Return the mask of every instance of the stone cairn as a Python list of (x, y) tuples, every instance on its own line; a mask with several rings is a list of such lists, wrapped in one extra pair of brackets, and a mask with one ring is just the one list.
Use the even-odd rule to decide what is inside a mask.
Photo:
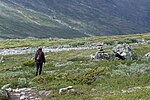
[[(127, 44), (119, 44), (115, 47), (113, 48), (111, 53), (105, 53), (104, 49), (103, 48), (104, 43), (103, 45), (103, 43), (99, 43), (98, 45), (97, 43), (98, 51), (97, 50), (96, 54), (92, 54), (91, 57), (92, 60), (112, 60), (116, 59), (123, 60), (136, 60), (137, 58), (137, 56), (133, 49)], [(147, 53), (146, 57), (148, 55)]]
[(91, 57), (92, 60), (102, 60), (109, 59), (109, 55), (106, 53), (105, 52), (103, 48), (104, 44), (103, 43), (99, 43), (97, 44), (98, 52), (97, 50), (96, 54), (92, 54)]

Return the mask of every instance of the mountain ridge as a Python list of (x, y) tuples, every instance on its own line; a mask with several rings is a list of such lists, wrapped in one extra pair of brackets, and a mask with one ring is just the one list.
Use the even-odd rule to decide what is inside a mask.
[(89, 36), (110, 35), (120, 35), (132, 33), (145, 33), (150, 31), (150, 18), (148, 17), (150, 13), (148, 12), (150, 1), (146, 0), (141, 1), (137, 2), (133, 0), (120, 0), (122, 1), (114, 0), (96, 0), (92, 2), (91, 0), (69, 0), (71, 1), (63, 0), (42, 0), (44, 1), (36, 0), (34, 1), (30, 0), (26, 0), (22, 1), (18, 0), (1, 0), (0, 11), (2, 13), (0, 16), (1, 20), (0, 29), (0, 38), (25, 38), (29, 37), (44, 38), (51, 37), (64, 38), (85, 37)]

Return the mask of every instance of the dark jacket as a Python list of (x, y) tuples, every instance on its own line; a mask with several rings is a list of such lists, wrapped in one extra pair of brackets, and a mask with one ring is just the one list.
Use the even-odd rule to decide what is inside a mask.
[[(43, 51), (37, 50), (36, 54), (35, 55), (35, 62), (38, 63), (45, 63), (45, 56)], [(37, 61), (38, 52), (42, 52), (41, 55), (41, 61), (39, 61), (41, 62)]]

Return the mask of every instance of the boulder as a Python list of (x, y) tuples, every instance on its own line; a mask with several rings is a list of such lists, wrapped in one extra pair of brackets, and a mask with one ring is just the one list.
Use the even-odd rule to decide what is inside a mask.
[(130, 45), (126, 44), (118, 44), (117, 46), (112, 49), (112, 54), (119, 59), (124, 60), (133, 60), (137, 59), (137, 56), (135, 52), (131, 47)]

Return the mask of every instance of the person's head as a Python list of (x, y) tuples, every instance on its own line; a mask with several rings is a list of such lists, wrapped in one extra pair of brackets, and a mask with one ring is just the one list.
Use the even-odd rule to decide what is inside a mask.
[(38, 50), (42, 51), (42, 47), (39, 47)]

